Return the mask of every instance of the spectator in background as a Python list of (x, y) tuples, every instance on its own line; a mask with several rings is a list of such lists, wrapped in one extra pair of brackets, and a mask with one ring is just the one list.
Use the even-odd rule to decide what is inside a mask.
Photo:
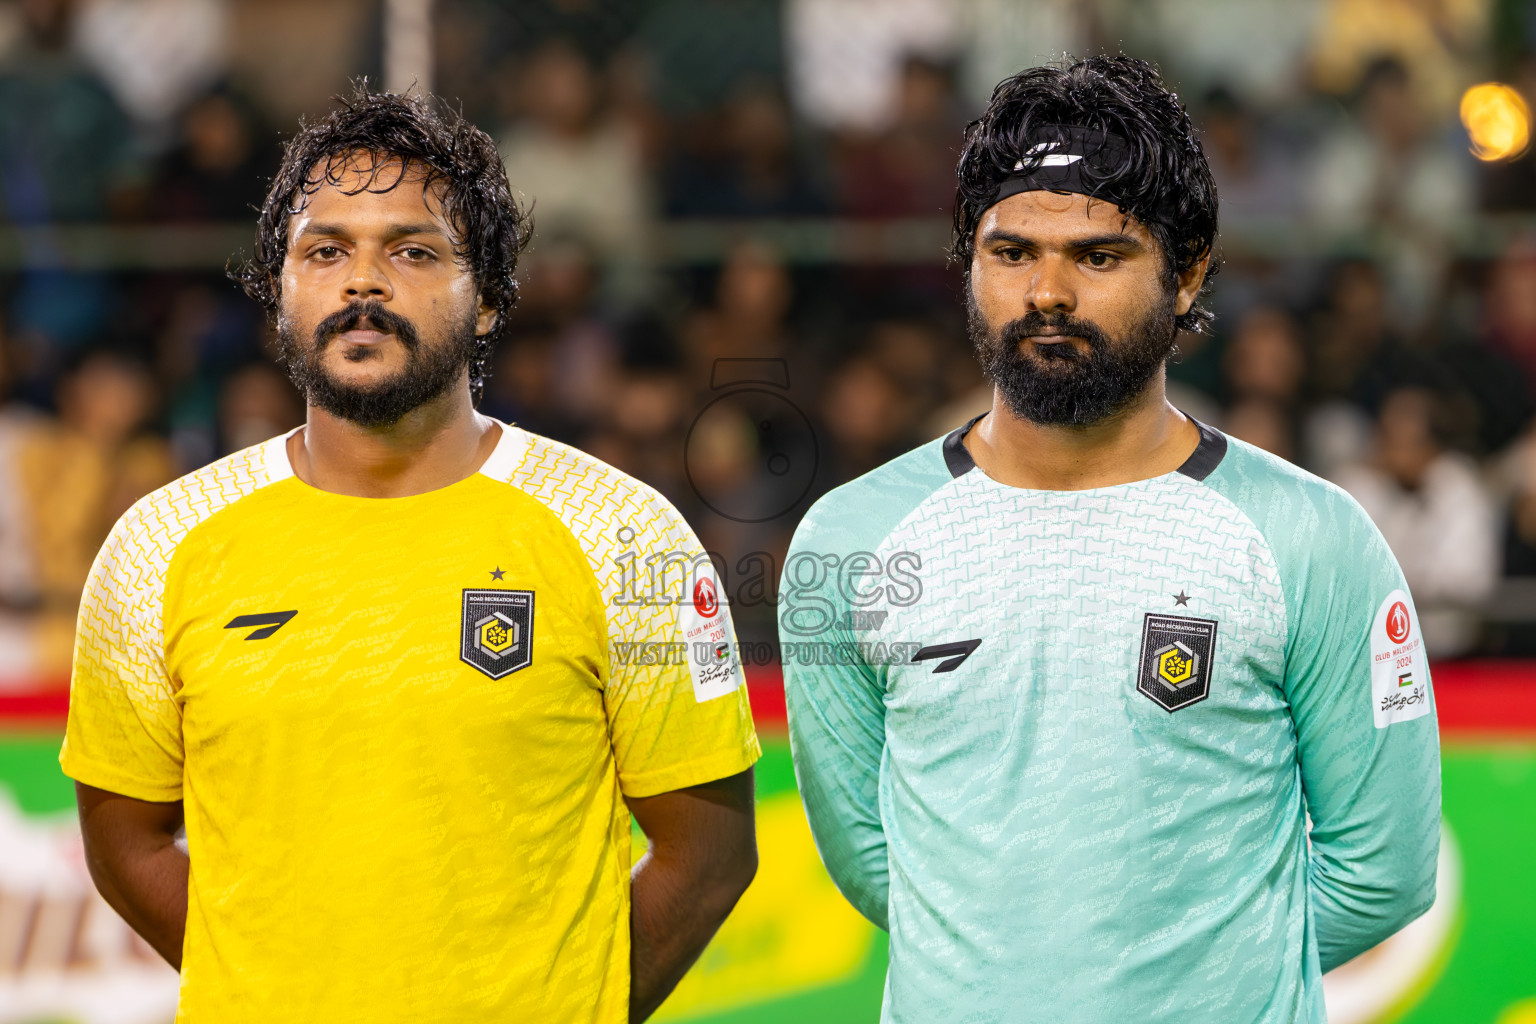
[[(546, 323), (531, 325), (521, 324), (497, 346), (481, 409), (486, 414), (562, 442), (574, 444), (584, 436), (584, 426), (572, 418), (559, 400), (557, 360), (559, 337)], [(598, 455), (606, 461), (611, 461), (604, 455)]]
[(550, 411), (577, 425), (596, 423), (612, 405), (618, 384), (622, 352), (618, 335), (598, 313), (597, 268), (590, 251), (580, 238), (546, 234), (544, 245), (529, 252), (527, 287), (511, 322), (510, 343), (516, 345), (525, 333), (545, 342), (550, 360)]
[(20, 6), (26, 33), (0, 70), (0, 198), (6, 220), (20, 224), (98, 220), (126, 202), (125, 196), (140, 184), (142, 168), (130, 121), (98, 74), (71, 52), (70, 43), (75, 4), (69, 0), (25, 0)]
[(1492, 267), (1484, 297), (1482, 329), (1486, 346), (1512, 360), (1520, 370), (1529, 386), (1536, 392), (1536, 239), (1526, 237), (1517, 240), (1506, 248)]
[(781, 20), (783, 0), (656, 0), (647, 4), (634, 41), (655, 70), (656, 100), (664, 115), (688, 131), (698, 128), (695, 118), (716, 110), (722, 99), (736, 93), (745, 81), (782, 81), (784, 69), (784, 32)]
[(35, 561), (37, 554), (25, 484), (24, 468), (41, 427), (46, 423), (40, 412), (10, 398), (12, 349), (8, 338), (0, 325), (0, 692), (23, 684), (38, 673), (34, 614), (40, 599)]
[[(959, 48), (964, 9), (952, 0), (787, 0), (784, 6), (785, 38), (788, 48), (788, 79), (797, 109), (810, 122), (826, 130), (874, 134), (889, 126), (897, 116), (904, 64), (915, 54), (940, 63), (952, 59)], [(955, 146), (958, 139), (945, 139), (946, 150)]]
[(674, 217), (799, 217), (825, 214), (829, 207), (819, 174), (797, 140), (789, 109), (777, 90), (760, 83), (739, 91), (717, 114), (717, 123), (712, 131), (694, 133), (667, 172), (665, 210)]
[(956, 91), (953, 74), (948, 66), (914, 54), (903, 59), (895, 90), (894, 116), (889, 126), (871, 136), (850, 136), (839, 164), (839, 209), (857, 217), (930, 217), (947, 215), (954, 201), (953, 169), (965, 119)]
[[(72, 0), (26, 0), (19, 5), (23, 32), (0, 67), (0, 222), (42, 228), (61, 222), (87, 222), (135, 215), (142, 190), (143, 164), (131, 123), (99, 75), (70, 49), (76, 5)], [(59, 268), (61, 255), (50, 231), (42, 230), (30, 236), (27, 256), (42, 265), (23, 271), (10, 295), (9, 317), (30, 384), (44, 390), (70, 346), (84, 344), (102, 328), (112, 301), (110, 282), (104, 274)]]
[(1451, 231), (1474, 206), (1470, 157), (1451, 142), (1441, 121), (1427, 119), (1415, 93), (1409, 67), (1387, 57), (1372, 64), (1361, 80), (1350, 120), (1339, 125), (1324, 141), (1311, 172), (1306, 192), (1313, 222), (1324, 229), (1345, 234), (1385, 230), (1391, 240), (1389, 273), (1395, 304), (1415, 316), (1421, 315), (1443, 268)]
[(1386, 285), (1375, 262), (1351, 259), (1333, 269), (1327, 278), (1330, 286), (1323, 306), (1314, 317), (1308, 335), (1310, 373), (1307, 391), (1313, 406), (1303, 426), (1304, 463), (1315, 472), (1329, 477), (1346, 465), (1365, 459), (1372, 428), (1371, 420), (1390, 391), (1403, 386), (1432, 387), (1439, 382), (1434, 366), (1420, 353), (1407, 345), (1390, 317)]
[(149, 190), (148, 213), (152, 219), (167, 221), (226, 221), (247, 219), (263, 198), (276, 167), (274, 148), (266, 144), (268, 134), (253, 106), (232, 90), (220, 89), (195, 99), (178, 117), (177, 143), (161, 160)]
[(1296, 432), (1306, 371), (1305, 355), (1294, 318), (1277, 307), (1257, 307), (1242, 316), (1223, 357), (1225, 403), (1229, 409), (1221, 423), (1226, 432), (1290, 461), (1297, 461)]
[(1500, 552), (1496, 511), (1473, 461), (1445, 448), (1436, 397), (1426, 390), (1406, 387), (1387, 394), (1377, 418), (1372, 459), (1341, 470), (1335, 481), (1360, 502), (1387, 540), (1417, 601), (1427, 649), (1436, 657), (1455, 657), (1470, 651), (1478, 640), (1478, 606), (1490, 596), (1499, 574)]
[(721, 268), (715, 290), (713, 307), (694, 312), (684, 326), (683, 337), (689, 379), (702, 389), (711, 379), (711, 368), (716, 360), (724, 358), (787, 358), (795, 347), (788, 320), (794, 296), (793, 284), (778, 254), (762, 243), (747, 241), (734, 246)]
[(35, 642), (35, 672), (38, 677), (63, 679), (68, 668), (76, 608), (92, 559), (114, 522), (137, 498), (172, 479), (176, 472), (167, 443), (144, 431), (156, 409), (157, 395), (148, 368), (131, 357), (99, 348), (79, 353), (56, 387), (57, 418), (39, 422), (13, 457), (14, 486), (20, 497), (22, 528), (30, 539), (32, 555), (31, 599), (37, 610), (31, 625)]
[(1341, 96), (1350, 93), (1384, 56), (1401, 66), (1413, 68), (1421, 84), (1414, 101), (1431, 117), (1442, 116), (1453, 110), (1460, 90), (1471, 78), (1486, 40), (1492, 3), (1478, 0), (1323, 0), (1317, 17), (1312, 19), (1313, 39), (1310, 63), (1314, 83), (1325, 92)]
[(843, 361), (828, 378), (818, 408), (828, 455), (824, 478), (829, 487), (845, 483), (888, 461), (911, 444), (911, 430), (915, 425), (910, 401), (898, 383), (877, 358), (868, 353), (856, 353)]
[(220, 456), (242, 450), (289, 431), (300, 425), (304, 419), (303, 402), (286, 375), (271, 362), (263, 360), (236, 369), (223, 379), (218, 408), (218, 449)]
[(1282, 226), (1300, 212), (1300, 197), (1297, 186), (1303, 161), (1297, 147), (1267, 130), (1255, 113), (1223, 85), (1209, 91), (1203, 104), (1202, 139), (1221, 198), (1223, 225), (1246, 228)]
[(552, 40), (533, 54), (522, 70), (517, 88), (522, 118), (505, 132), (501, 148), (511, 186), (531, 203), (536, 225), (533, 246), (560, 236), (573, 237), (595, 254), (606, 276), (605, 287), (613, 296), (634, 300), (644, 286), (649, 253), (651, 203), (642, 161), (634, 137), (604, 115), (597, 75), (583, 54), (565, 40)]

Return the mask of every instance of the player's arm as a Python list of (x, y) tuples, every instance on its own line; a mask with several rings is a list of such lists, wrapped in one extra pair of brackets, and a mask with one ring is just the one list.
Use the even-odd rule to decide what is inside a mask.
[(138, 800), (76, 782), (76, 790), (87, 868), (102, 897), (173, 967), (180, 968), (187, 911), (189, 859), (175, 843), (176, 834), (183, 821), (183, 802), (154, 802)]
[(180, 712), (163, 658), (163, 629), (158, 615), (163, 606), (166, 555), (162, 528), (141, 502), (118, 522), (97, 557), (82, 596), (76, 634), (66, 735), (60, 757), (62, 770), (75, 781), (87, 866), (100, 893), (169, 963), (180, 968), (187, 908), (188, 858), (173, 842), (182, 820), (183, 753)]
[[(1440, 822), (1440, 781), (1438, 736), (1422, 645), (1400, 671), (1394, 643), (1382, 623), (1400, 591), (1409, 616), (1412, 606), (1397, 565), (1380, 534), (1353, 502), (1335, 509), (1330, 528), (1340, 533), (1333, 553), (1320, 552), (1305, 569), (1302, 586), (1287, 585), (1291, 629), (1285, 680), (1297, 734), (1299, 765), (1310, 818), (1309, 896), (1324, 972), (1378, 944), (1428, 909), (1434, 902)], [(1379, 714), (1383, 701), (1400, 709), (1386, 720)], [(1419, 640), (1416, 616), (1412, 619), (1410, 640)]]
[(851, 659), (816, 657), (821, 648), (854, 650), (850, 636), (839, 627), (847, 608), (829, 577), (823, 552), (814, 550), (813, 533), (802, 526), (786, 560), (780, 600), (780, 633), (789, 733), (797, 782), (817, 848), (832, 879), (856, 910), (880, 928), (888, 929), (889, 866), (878, 797), (880, 767), (885, 741), (883, 691), (871, 667), (862, 663), (832, 663)]
[(724, 779), (648, 797), (630, 797), (627, 801), (650, 846), (631, 874), (631, 972), (630, 1021), (646, 1020), (684, 976), (751, 882), (757, 867), (751, 769)]

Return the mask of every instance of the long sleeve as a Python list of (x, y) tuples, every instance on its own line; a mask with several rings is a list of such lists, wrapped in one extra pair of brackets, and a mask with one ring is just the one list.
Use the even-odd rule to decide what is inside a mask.
[(1324, 972), (1373, 947), (1428, 909), (1434, 902), (1440, 823), (1440, 768), (1438, 738), (1427, 660), (1411, 595), (1384, 539), (1356, 503), (1334, 491), (1305, 506), (1287, 526), (1292, 535), (1284, 561), (1290, 634), (1284, 688), (1292, 707), (1301, 775), (1310, 818), (1309, 897)]
[(887, 929), (888, 871), (886, 839), (881, 820), (878, 791), (885, 736), (883, 693), (875, 670), (861, 660), (847, 630), (848, 609), (838, 581), (838, 568), (850, 557), (851, 549), (832, 543), (809, 517), (796, 535), (787, 559), (780, 594), (780, 632), (790, 738), (798, 784), (818, 850), (835, 884), (858, 911), (882, 929)]

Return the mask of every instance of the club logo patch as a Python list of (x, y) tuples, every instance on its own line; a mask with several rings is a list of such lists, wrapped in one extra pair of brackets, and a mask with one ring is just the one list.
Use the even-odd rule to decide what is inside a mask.
[(1210, 676), (1218, 623), (1214, 620), (1148, 613), (1145, 617), (1138, 672), (1137, 690), (1170, 713), (1207, 698), (1209, 694)]
[(531, 664), (534, 597), (533, 591), (464, 589), (461, 627), (461, 659), (493, 679), (498, 679)]

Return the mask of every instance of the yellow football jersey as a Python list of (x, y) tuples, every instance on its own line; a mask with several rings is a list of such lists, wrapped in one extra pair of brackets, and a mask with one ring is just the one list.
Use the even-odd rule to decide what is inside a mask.
[(191, 869), (179, 1020), (201, 1022), (624, 1021), (628, 1019), (630, 818), (625, 801), (738, 774), (760, 756), (726, 608), (708, 560), (680, 515), (651, 488), (574, 449), (508, 426), (481, 472), (435, 492), (377, 500), (321, 492), (293, 476), (283, 437), (224, 459), (144, 498), (118, 523), (94, 564), (80, 611), (63, 770), (82, 783), (142, 800), (184, 802)]

